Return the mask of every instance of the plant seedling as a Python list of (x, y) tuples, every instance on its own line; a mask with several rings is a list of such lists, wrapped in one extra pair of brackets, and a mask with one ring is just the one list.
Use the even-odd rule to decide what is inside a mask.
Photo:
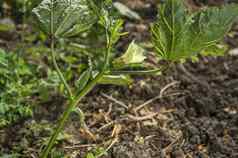
[[(129, 46), (125, 54), (118, 58), (114, 54), (115, 51), (114, 46), (125, 33), (121, 32), (123, 24), (123, 21), (115, 16), (114, 13), (111, 0), (44, 0), (32, 11), (38, 20), (38, 24), (40, 28), (49, 38), (51, 45), (51, 58), (55, 69), (64, 86), (68, 101), (68, 106), (58, 123), (56, 128), (47, 145), (42, 152), (41, 158), (47, 158), (59, 134), (63, 128), (70, 114), (76, 107), (81, 99), (85, 96), (98, 84), (115, 84), (123, 85), (132, 81), (129, 75), (136, 74), (140, 75), (145, 74), (155, 74), (161, 71), (161, 68), (153, 68), (145, 66), (145, 50), (133, 42)], [(151, 30), (152, 36), (152, 40), (158, 60), (164, 60), (170, 63), (187, 59), (196, 55), (200, 52), (206, 51), (215, 52), (211, 55), (216, 55), (216, 45), (223, 37), (231, 27), (232, 23), (238, 14), (238, 7), (235, 5), (228, 5), (221, 8), (208, 8), (192, 13), (187, 10), (182, 0), (168, 0), (159, 6), (158, 15), (158, 19), (153, 25)], [(96, 28), (102, 28), (104, 36), (103, 41), (106, 47), (97, 49), (101, 51), (96, 53), (85, 52), (83, 57), (89, 59), (84, 70), (77, 81), (77, 89), (73, 90), (65, 78), (56, 60), (57, 55), (55, 47), (59, 40), (63, 39), (70, 42), (73, 37), (81, 37), (80, 35)], [(83, 112), (78, 108), (80, 112), (82, 125), (83, 123)], [(95, 33), (94, 37), (97, 37), (97, 33)], [(81, 46), (76, 44), (73, 45)]]

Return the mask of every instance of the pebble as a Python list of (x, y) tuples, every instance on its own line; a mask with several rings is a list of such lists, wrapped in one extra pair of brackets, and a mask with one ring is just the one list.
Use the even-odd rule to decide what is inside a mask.
[(238, 56), (238, 48), (234, 48), (236, 49), (233, 49), (229, 51), (229, 55), (234, 56)]

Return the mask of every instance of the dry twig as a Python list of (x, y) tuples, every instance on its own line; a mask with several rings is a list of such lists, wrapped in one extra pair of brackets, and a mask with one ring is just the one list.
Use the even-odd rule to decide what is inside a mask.
[(182, 93), (176, 92), (178, 93), (173, 93), (169, 95), (163, 96), (161, 96), (159, 95), (151, 99), (140, 105), (135, 108), (135, 111), (139, 111), (140, 110), (146, 106), (159, 99), (166, 98), (174, 96), (177, 96), (182, 94), (184, 93)]
[(153, 98), (138, 106), (133, 110), (136, 112), (148, 105), (157, 100), (160, 99), (169, 97), (174, 96), (180, 95), (182, 93), (175, 93), (168, 95), (164, 96), (165, 91), (171, 87), (175, 85), (181, 83), (177, 81), (175, 81), (173, 82), (168, 84), (163, 88), (161, 90), (159, 95)]
[(101, 94), (101, 95), (106, 98), (114, 102), (122, 107), (126, 109), (129, 109), (127, 105), (121, 101), (120, 101), (116, 99), (111, 96), (108, 95), (104, 93)]
[(80, 145), (66, 146), (63, 148), (67, 149), (74, 149), (85, 148), (98, 146), (95, 144), (84, 144)]
[(139, 117), (131, 115), (127, 115), (128, 117), (129, 118), (133, 120), (134, 121), (142, 121), (146, 120), (151, 119), (157, 115), (159, 114), (157, 113), (153, 113), (148, 115), (140, 117)]
[(163, 97), (165, 91), (171, 87), (175, 85), (181, 83), (177, 81), (175, 81), (173, 82), (168, 84), (163, 88), (160, 90), (160, 95), (158, 96)]

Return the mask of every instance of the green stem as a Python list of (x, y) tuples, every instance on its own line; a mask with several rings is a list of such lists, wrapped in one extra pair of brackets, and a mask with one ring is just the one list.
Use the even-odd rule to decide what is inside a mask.
[(67, 92), (68, 97), (72, 100), (73, 99), (73, 95), (71, 90), (67, 82), (60, 69), (57, 63), (56, 58), (54, 47), (54, 42), (55, 44), (54, 39), (54, 37), (52, 37), (51, 42), (51, 55), (53, 63), (53, 65), (57, 73), (57, 74), (59, 77), (65, 88)]
[(55, 130), (48, 143), (48, 144), (44, 150), (42, 156), (41, 154), (40, 158), (47, 158), (47, 157), (49, 154), (60, 132), (64, 126), (70, 114), (73, 110), (78, 104), (80, 100), (92, 90), (100, 79), (103, 77), (104, 73), (104, 71), (103, 71), (97, 75), (94, 79), (89, 82), (86, 86), (76, 98), (70, 101), (70, 103), (68, 107), (64, 112)]
[(156, 68), (147, 70), (117, 70), (113, 71), (112, 69), (111, 74), (118, 75), (116, 74), (122, 75), (120, 74), (129, 75), (155, 75), (161, 72), (165, 72), (167, 70), (171, 67), (173, 63), (169, 62), (166, 65), (160, 68)]
[(133, 75), (153, 75), (158, 73), (162, 71), (164, 71), (160, 68), (156, 68), (158, 69), (144, 70), (128, 70), (114, 71), (110, 72), (113, 74), (118, 74)]
[(98, 81), (102, 78), (106, 71), (105, 70), (107, 69), (103, 69), (94, 79), (89, 82), (79, 94), (79, 95), (74, 98), (71, 101), (70, 99), (70, 103), (68, 107), (64, 112), (54, 132), (49, 141), (40, 158), (47, 158), (60, 132), (63, 128), (70, 114), (73, 110), (78, 104), (80, 100), (92, 90), (96, 85)]

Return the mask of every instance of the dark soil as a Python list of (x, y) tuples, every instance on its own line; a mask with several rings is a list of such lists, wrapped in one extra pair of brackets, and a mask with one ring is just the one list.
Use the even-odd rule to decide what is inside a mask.
[[(151, 98), (155, 97), (159, 94), (161, 89), (172, 82), (179, 81), (178, 85), (166, 91), (165, 97), (179, 92), (180, 95), (176, 97), (168, 97), (163, 99), (159, 99), (148, 105), (139, 113), (142, 115), (149, 115), (153, 112), (158, 112), (157, 116), (150, 120), (136, 122), (129, 120), (120, 121), (121, 118), (126, 117), (126, 113), (134, 113), (131, 111), (125, 111), (119, 107), (117, 103), (112, 103), (112, 111), (109, 115), (109, 120), (114, 120), (123, 127), (119, 135), (119, 140), (109, 153), (108, 158), (161, 158), (165, 157), (180, 158), (186, 157), (190, 158), (204, 158), (208, 157), (215, 158), (238, 158), (238, 84), (237, 80), (238, 76), (237, 71), (238, 57), (228, 57), (210, 58), (201, 59), (199, 63), (189, 63), (184, 66), (197, 78), (209, 84), (209, 89), (193, 81), (187, 76), (176, 66), (164, 76), (153, 78), (149, 78), (143, 83), (139, 81), (133, 86), (131, 90), (119, 89), (116, 93), (115, 98), (122, 101), (126, 104), (132, 106), (131, 109), (136, 107)], [(88, 103), (86, 111), (92, 113), (98, 112), (99, 114), (107, 111), (111, 102), (98, 96), (92, 97), (92, 102)], [(100, 138), (108, 138), (111, 134), (112, 128), (108, 128), (100, 134)], [(101, 121), (95, 123), (94, 127), (99, 126)], [(113, 93), (106, 90), (105, 93), (109, 94)]]

